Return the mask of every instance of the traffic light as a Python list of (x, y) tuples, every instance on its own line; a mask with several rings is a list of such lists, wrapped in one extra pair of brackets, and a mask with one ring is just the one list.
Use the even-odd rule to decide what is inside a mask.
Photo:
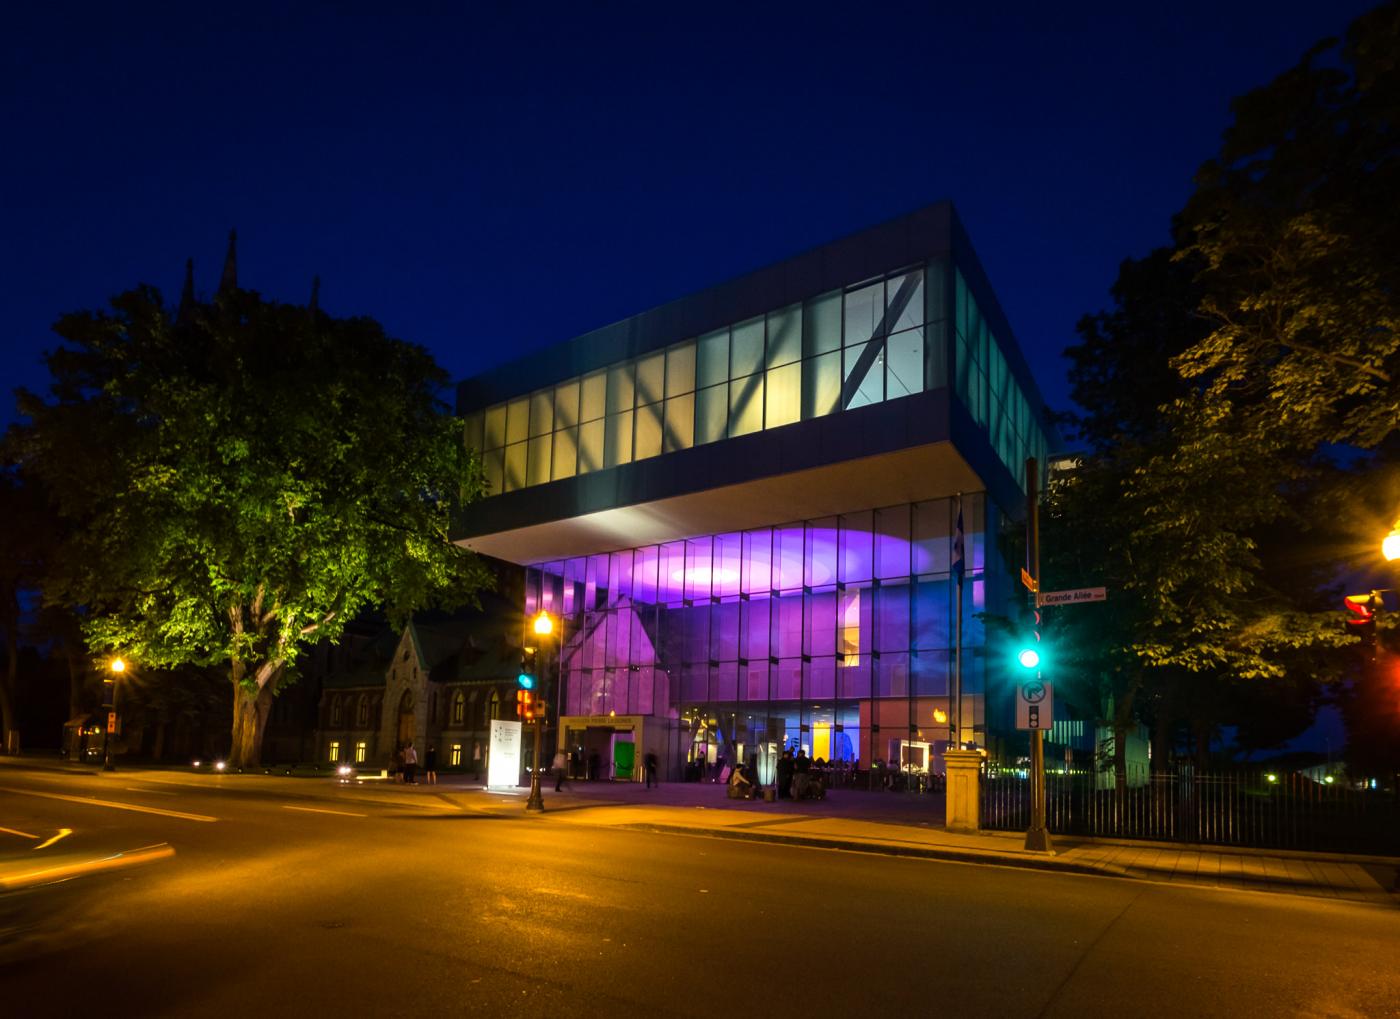
[(537, 667), (537, 650), (533, 648), (523, 648), (522, 653), (522, 661), (520, 671), (517, 678), (518, 686), (523, 690), (531, 690), (535, 688), (538, 674)]
[(517, 715), (523, 720), (531, 720), (534, 716), (534, 700), (533, 693), (529, 690), (520, 688), (517, 692)]
[(1041, 645), (1041, 615), (1038, 606), (1034, 612), (1034, 627), (1027, 639), (1023, 640), (1017, 649), (1015, 657), (1018, 665), (1028, 672), (1037, 672), (1040, 668), (1042, 662)]
[(1344, 597), (1344, 605), (1347, 612), (1345, 623), (1348, 632), (1357, 635), (1366, 643), (1373, 643), (1375, 638), (1376, 622), (1376, 614), (1383, 607), (1380, 592), (1373, 591), (1366, 594), (1348, 595)]

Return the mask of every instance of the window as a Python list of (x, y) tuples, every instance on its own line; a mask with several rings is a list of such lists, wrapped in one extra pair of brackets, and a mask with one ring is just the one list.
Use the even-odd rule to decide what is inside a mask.
[(338, 726), (342, 724), (343, 718), (343, 712), (341, 700), (339, 696), (332, 696), (330, 706), (330, 724), (333, 726)]
[(449, 762), (451, 767), (459, 767), (462, 763), (463, 749), (462, 744), (458, 743), (451, 744)]
[(361, 694), (358, 700), (357, 711), (357, 727), (364, 728), (368, 726), (369, 722), (369, 698), (367, 694)]
[(451, 704), (451, 721), (453, 725), (458, 726), (464, 724), (466, 699), (464, 693), (459, 689), (454, 693)]
[(367, 758), (367, 741), (357, 741), (355, 745), (355, 763), (364, 763)]
[(331, 740), (328, 744), (328, 749), (327, 760), (331, 763), (335, 763), (339, 761), (340, 757), (340, 741), (336, 740)]

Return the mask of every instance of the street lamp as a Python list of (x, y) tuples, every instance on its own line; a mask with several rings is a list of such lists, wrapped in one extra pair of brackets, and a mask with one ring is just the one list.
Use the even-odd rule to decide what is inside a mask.
[(1390, 534), (1383, 539), (1382, 546), (1383, 557), (1388, 561), (1394, 561), (1400, 558), (1400, 522), (1398, 522)]
[[(542, 812), (544, 808), (540, 784), (541, 748), (541, 733), (543, 725), (543, 712), (548, 706), (547, 688), (541, 675), (540, 689), (536, 697), (537, 705), (535, 716), (531, 719), (534, 730), (530, 790), (526, 805), (527, 812)], [(533, 620), (533, 631), (538, 637), (547, 638), (553, 633), (553, 622), (548, 613), (541, 611)], [(541, 653), (542, 664), (541, 673), (548, 668), (547, 656)]]
[(115, 706), (115, 686), (116, 678), (126, 671), (126, 662), (119, 656), (112, 659), (109, 664), (110, 677), (104, 677), (103, 685), (104, 689), (103, 706), (108, 714), (104, 730), (103, 757), (103, 770), (108, 772), (116, 770), (111, 757), (111, 736), (115, 728), (116, 717)]

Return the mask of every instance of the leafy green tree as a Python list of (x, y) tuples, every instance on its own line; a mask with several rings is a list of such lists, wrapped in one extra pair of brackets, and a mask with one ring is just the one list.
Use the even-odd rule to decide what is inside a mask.
[(28, 420), (8, 438), (13, 456), (44, 482), (67, 534), (46, 583), (47, 599), (82, 607), (86, 637), (94, 650), (128, 655), (145, 667), (226, 666), (233, 693), (231, 764), (255, 765), (271, 700), (300, 654), (318, 639), (335, 639), (365, 606), (383, 605), (400, 622), (419, 607), (471, 604), (489, 576), (477, 557), (448, 540), (451, 515), (483, 490), (479, 464), (461, 443), (461, 426), (434, 397), (447, 380), (424, 349), (389, 337), (368, 318), (336, 319), (315, 310), (267, 301), (255, 293), (224, 285), (211, 304), (195, 304), (189, 292), (177, 312), (144, 286), (112, 299), (110, 312), (69, 314), (54, 327), (65, 343), (46, 357), (53, 380), (50, 399), (21, 392), (19, 407)]
[(1285, 435), (1302, 448), (1337, 442), (1373, 449), (1400, 427), (1400, 189), (1400, 3), (1390, 2), (1355, 20), (1343, 41), (1323, 40), (1286, 74), (1233, 102), (1235, 121), (1226, 133), (1221, 153), (1199, 170), (1196, 190), (1178, 220), (1181, 256), (1200, 264), (1201, 309), (1211, 323), (1210, 331), (1175, 360), (1185, 377), (1201, 381), (1212, 400), (1233, 402), (1245, 412), (1238, 423), (1254, 434)]

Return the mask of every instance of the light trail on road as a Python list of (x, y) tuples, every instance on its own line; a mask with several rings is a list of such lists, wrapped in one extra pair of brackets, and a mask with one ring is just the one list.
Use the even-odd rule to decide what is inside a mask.
[(0, 792), (5, 792), (77, 803), (81, 804), (157, 815), (198, 822), (217, 822), (219, 818), (206, 815), (195, 814), (152, 807), (99, 799), (8, 787), (0, 787)]

